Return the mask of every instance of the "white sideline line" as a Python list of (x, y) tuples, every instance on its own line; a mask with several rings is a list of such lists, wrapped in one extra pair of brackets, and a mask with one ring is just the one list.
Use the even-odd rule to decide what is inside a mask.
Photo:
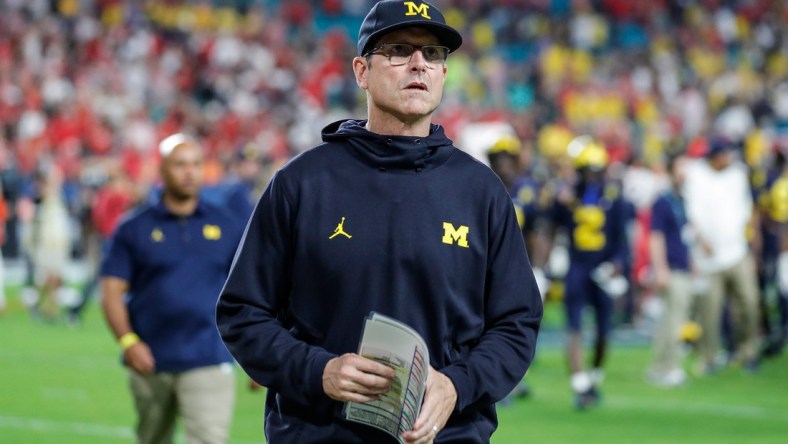
[[(56, 421), (38, 418), (10, 416), (0, 414), (0, 430), (5, 429), (13, 429), (39, 433), (54, 434), (63, 434), (132, 440), (136, 437), (132, 427), (128, 426), (114, 426), (92, 423), (64, 421)], [(231, 439), (231, 444), (260, 444), (263, 439), (262, 435), (259, 441), (242, 441)], [(180, 443), (185, 442), (183, 433), (178, 433), (174, 442)]]
[(134, 434), (131, 427), (112, 426), (97, 424), (78, 422), (55, 421), (37, 418), (20, 417), (0, 415), (0, 428), (24, 430), (45, 433), (66, 433), (100, 437), (134, 439)]
[(76, 389), (61, 387), (41, 387), (40, 392), (45, 399), (51, 400), (75, 402), (89, 402), (90, 397), (87, 391), (82, 389)]
[[(0, 349), (0, 358), (9, 362), (22, 359), (39, 363), (57, 361), (59, 366), (67, 365), (71, 367), (94, 369), (123, 369), (116, 355), (88, 355), (86, 354), (76, 355), (67, 351), (49, 351), (44, 353), (34, 350), (12, 350)], [(65, 362), (62, 358), (68, 358)]]
[(602, 399), (602, 408), (606, 405), (622, 408), (636, 408), (644, 410), (654, 410), (687, 413), (700, 413), (729, 418), (746, 418), (764, 420), (775, 420), (788, 422), (788, 411), (772, 408), (742, 405), (731, 405), (676, 401), (646, 399), (622, 396), (612, 396)]

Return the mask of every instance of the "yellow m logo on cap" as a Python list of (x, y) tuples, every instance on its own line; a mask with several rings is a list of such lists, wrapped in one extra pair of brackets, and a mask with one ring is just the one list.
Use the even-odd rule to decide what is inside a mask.
[(415, 2), (407, 1), (403, 3), (408, 7), (408, 9), (405, 15), (408, 16), (420, 15), (425, 18), (431, 20), (431, 18), (428, 14), (429, 5), (424, 3), (419, 3), (418, 6)]
[(469, 244), (467, 238), (469, 231), (469, 227), (462, 224), (459, 228), (455, 228), (452, 223), (448, 222), (443, 223), (444, 234), (442, 238), (442, 242), (450, 245), (456, 242), (458, 246), (469, 248)]

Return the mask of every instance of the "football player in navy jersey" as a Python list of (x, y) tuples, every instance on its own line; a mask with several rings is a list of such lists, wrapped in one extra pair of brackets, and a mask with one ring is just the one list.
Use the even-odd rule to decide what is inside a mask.
[[(780, 354), (784, 347), (788, 325), (788, 291), (779, 284), (778, 262), (780, 255), (788, 251), (788, 240), (786, 240), (786, 226), (788, 226), (788, 170), (785, 155), (777, 150), (774, 160), (774, 167), (766, 170), (755, 170), (754, 190), (759, 215), (761, 243), (758, 269), (763, 325), (766, 342), (763, 351), (764, 357), (771, 357)], [(775, 308), (778, 313), (776, 325), (772, 319)], [(776, 301), (776, 307), (771, 302)]]
[[(544, 208), (540, 203), (541, 185), (533, 176), (528, 162), (523, 162), (522, 144), (517, 136), (505, 134), (494, 143), (487, 152), (487, 158), (491, 168), (495, 172), (511, 195), (517, 218), (529, 256), (534, 256), (540, 247), (540, 239), (538, 227), (544, 225), (540, 222), (544, 214)], [(522, 381), (504, 400), (504, 404), (509, 403), (513, 397), (523, 398), (530, 394), (530, 389), (526, 381)], [(547, 284), (547, 279), (541, 269), (534, 269), (534, 274), (543, 298)]]
[[(579, 136), (569, 144), (567, 151), (576, 171), (576, 179), (573, 185), (559, 190), (549, 211), (554, 230), (563, 230), (568, 241), (569, 268), (564, 279), (564, 301), (568, 333), (568, 359), (576, 407), (582, 410), (599, 402), (599, 387), (603, 378), (603, 366), (607, 350), (613, 307), (613, 297), (619, 296), (627, 290), (628, 283), (622, 274), (628, 252), (628, 244), (626, 234), (627, 207), (618, 184), (608, 181), (605, 175), (608, 164), (608, 155), (604, 147), (589, 136)], [(581, 323), (584, 309), (588, 304), (592, 307), (595, 317), (595, 337), (590, 369), (586, 369), (583, 357)]]
[(541, 199), (542, 191), (542, 184), (535, 178), (528, 162), (522, 165), (522, 144), (516, 136), (507, 134), (498, 139), (487, 152), (487, 157), (491, 168), (499, 177), (510, 194), (512, 198), (518, 220), (529, 255), (533, 256), (539, 247), (538, 227), (544, 214), (544, 206)]

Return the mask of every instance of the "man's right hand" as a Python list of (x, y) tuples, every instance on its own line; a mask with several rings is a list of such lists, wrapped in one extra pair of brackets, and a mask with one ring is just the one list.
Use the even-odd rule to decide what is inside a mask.
[(155, 370), (155, 361), (149, 347), (143, 342), (138, 342), (124, 351), (123, 359), (127, 366), (141, 374), (152, 374)]
[(662, 290), (668, 287), (669, 283), (670, 283), (671, 273), (669, 268), (655, 267), (654, 270), (653, 282), (655, 290)]
[(325, 366), (322, 379), (324, 392), (332, 399), (344, 402), (348, 401), (355, 402), (368, 402), (376, 400), (382, 395), (388, 392), (391, 386), (391, 382), (395, 376), (395, 370), (379, 362), (366, 358), (354, 353), (347, 353), (341, 356), (331, 359)]

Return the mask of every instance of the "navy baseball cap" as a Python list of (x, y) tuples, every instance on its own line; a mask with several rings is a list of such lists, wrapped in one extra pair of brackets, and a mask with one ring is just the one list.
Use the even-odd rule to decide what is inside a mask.
[(734, 151), (736, 148), (735, 144), (731, 141), (722, 137), (718, 136), (711, 139), (708, 146), (708, 150), (706, 154), (707, 157), (712, 157), (718, 154), (730, 151)]
[(411, 27), (417, 27), (427, 29), (437, 37), (441, 45), (448, 47), (451, 53), (461, 46), (462, 38), (459, 32), (446, 24), (445, 18), (439, 9), (428, 2), (421, 1), (383, 0), (373, 6), (360, 27), (357, 46), (359, 56), (363, 56), (371, 49), (376, 40), (383, 35), (402, 28)]

